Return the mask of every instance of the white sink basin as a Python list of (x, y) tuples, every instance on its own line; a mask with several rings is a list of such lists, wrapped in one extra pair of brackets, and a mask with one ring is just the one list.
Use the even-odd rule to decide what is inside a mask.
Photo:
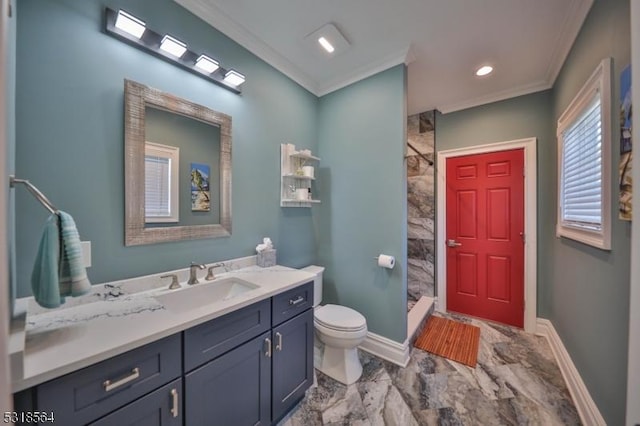
[(259, 288), (258, 285), (234, 277), (230, 277), (206, 283), (202, 283), (191, 285), (179, 290), (175, 290), (153, 296), (169, 310), (177, 312), (181, 312), (219, 303), (233, 298), (252, 290)]

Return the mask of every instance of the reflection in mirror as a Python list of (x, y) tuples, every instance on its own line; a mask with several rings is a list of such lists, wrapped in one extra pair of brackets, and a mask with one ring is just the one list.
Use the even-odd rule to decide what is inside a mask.
[(147, 141), (145, 145), (145, 223), (179, 223), (179, 156), (180, 148), (176, 146), (163, 145)]
[[(145, 135), (147, 147), (151, 144), (160, 144), (177, 153), (172, 161), (165, 153), (163, 158), (145, 153), (145, 183), (149, 180), (145, 196), (146, 226), (164, 226), (168, 223), (177, 223), (182, 226), (193, 225), (220, 224), (219, 184), (220, 180), (220, 128), (191, 118), (149, 106), (145, 110)], [(177, 185), (174, 193), (171, 184)], [(175, 213), (170, 214), (173, 206)]]
[(134, 245), (199, 238), (210, 238), (231, 235), (231, 120), (229, 116), (129, 80), (125, 80), (125, 198), (126, 210), (125, 245)]

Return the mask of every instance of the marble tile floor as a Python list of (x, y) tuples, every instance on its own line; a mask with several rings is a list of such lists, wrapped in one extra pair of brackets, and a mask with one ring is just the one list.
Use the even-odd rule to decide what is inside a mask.
[(579, 425), (580, 420), (573, 402), (548, 344), (544, 338), (526, 333), (521, 330), (455, 315), (442, 315), (479, 326), (481, 334), (477, 368), (471, 368), (412, 347), (409, 365), (403, 368), (362, 351), (360, 355), (363, 365), (363, 374), (357, 383), (345, 386), (316, 370), (316, 382), (296, 408), (278, 426), (345, 425), (399, 425)]

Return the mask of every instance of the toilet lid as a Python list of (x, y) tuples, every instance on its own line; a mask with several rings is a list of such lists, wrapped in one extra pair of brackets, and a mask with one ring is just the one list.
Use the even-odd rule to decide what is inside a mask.
[(327, 304), (314, 312), (314, 317), (315, 321), (328, 328), (336, 330), (359, 330), (366, 326), (366, 320), (364, 316), (358, 312), (348, 307), (337, 305)]

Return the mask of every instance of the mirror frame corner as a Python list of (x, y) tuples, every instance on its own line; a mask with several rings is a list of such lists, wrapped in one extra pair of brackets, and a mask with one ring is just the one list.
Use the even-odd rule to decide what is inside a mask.
[[(231, 131), (232, 121), (230, 116), (131, 80), (125, 79), (124, 100), (124, 122), (125, 130), (124, 151), (125, 205), (125, 246), (130, 246), (196, 239), (228, 237), (232, 232), (231, 195), (231, 170), (232, 144)], [(145, 106), (151, 106), (188, 117), (220, 128), (220, 224), (159, 227), (145, 227), (145, 211), (144, 176), (145, 171), (144, 160), (145, 138)]]

